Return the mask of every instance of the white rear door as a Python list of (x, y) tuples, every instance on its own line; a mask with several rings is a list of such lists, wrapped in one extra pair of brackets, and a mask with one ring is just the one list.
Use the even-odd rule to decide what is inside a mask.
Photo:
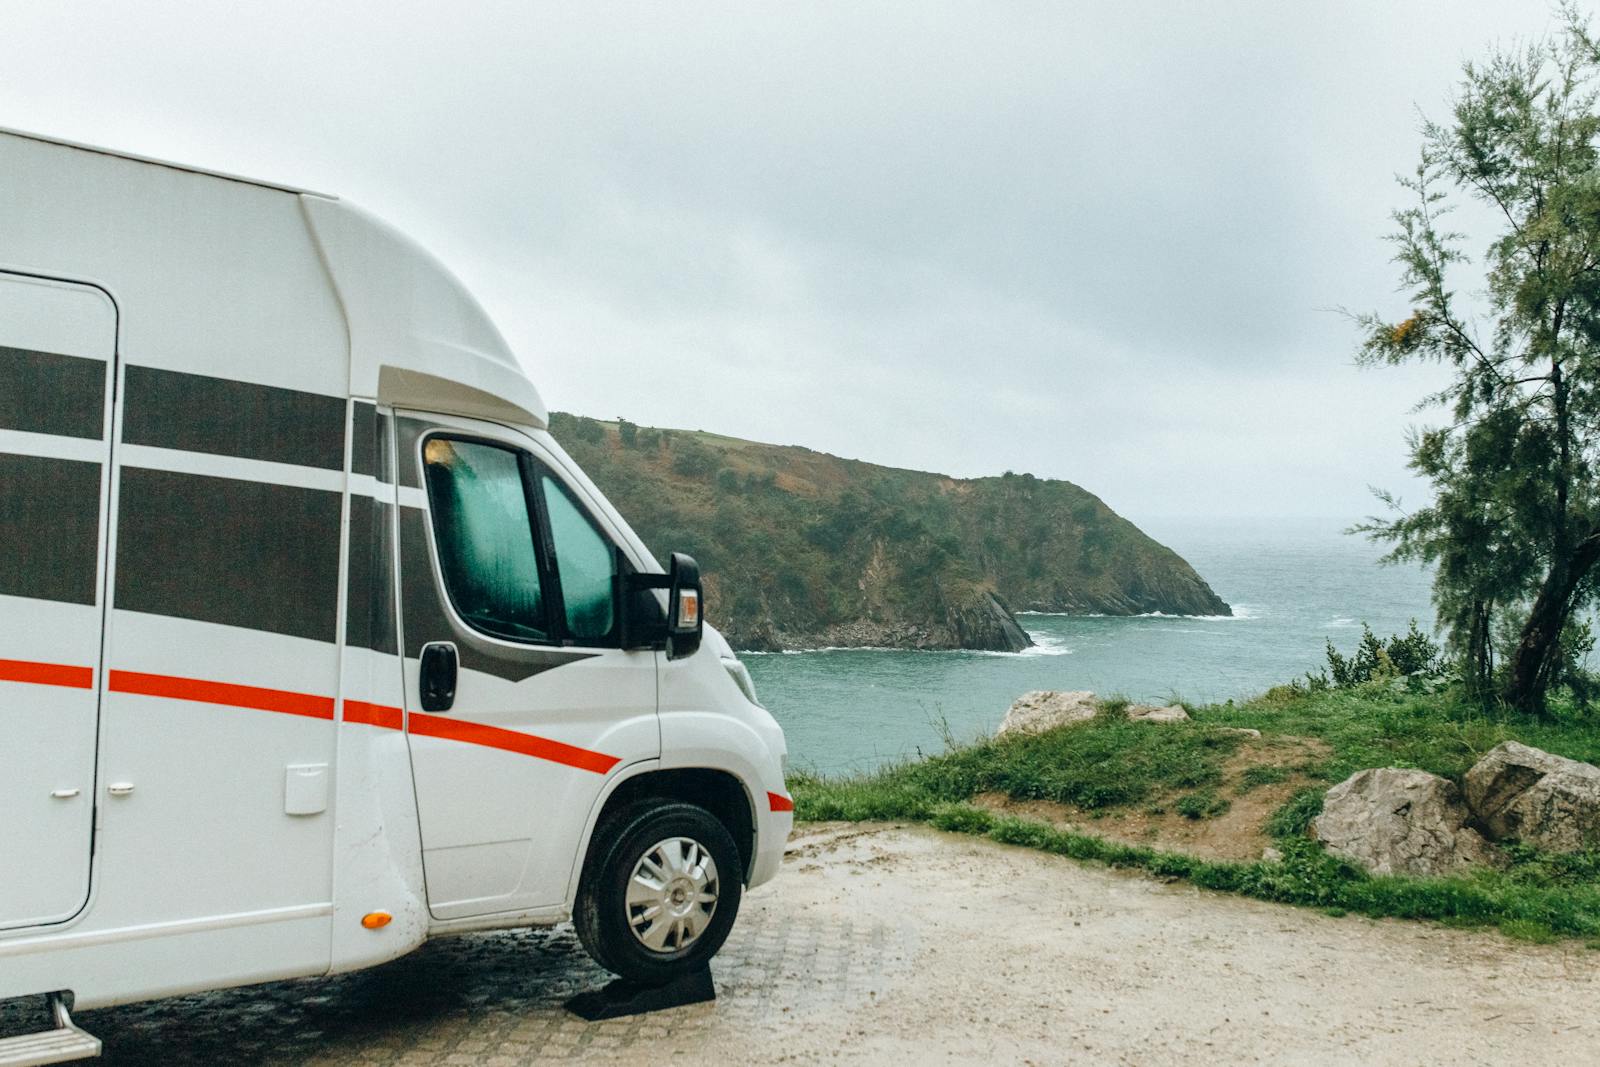
[(0, 273), (0, 930), (60, 922), (77, 915), (89, 897), (106, 536), (111, 382), (115, 380), (117, 310), (107, 294), (88, 286)]

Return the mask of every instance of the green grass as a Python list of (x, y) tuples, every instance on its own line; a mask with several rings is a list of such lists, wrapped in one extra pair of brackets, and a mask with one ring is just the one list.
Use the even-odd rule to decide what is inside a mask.
[(790, 783), (796, 788), (797, 818), (810, 819), (924, 818), (941, 805), (967, 800), (981, 793), (1001, 793), (1019, 800), (1048, 800), (1093, 810), (1137, 804), (1167, 789), (1199, 790), (1220, 783), (1222, 762), (1237, 749), (1243, 739), (1237, 734), (1204, 726), (1176, 728), (1104, 715), (1072, 728), (981, 743), (922, 760), (893, 766), (868, 777), (829, 779), (798, 775)]
[[(1508, 935), (1532, 941), (1574, 936), (1600, 947), (1600, 851), (1557, 856), (1514, 845), (1503, 848), (1507, 866), (1452, 878), (1374, 877), (1328, 855), (1305, 834), (1328, 786), (1367, 766), (1407, 766), (1457, 778), (1485, 751), (1510, 738), (1576, 759), (1600, 763), (1600, 715), (1559, 707), (1553, 721), (1534, 723), (1468, 706), (1444, 693), (1411, 693), (1395, 687), (1373, 686), (1358, 690), (1309, 693), (1278, 689), (1249, 702), (1190, 709), (1194, 722), (1176, 725), (1139, 724), (1107, 716), (1039, 735), (984, 742), (863, 776), (837, 779), (798, 774), (789, 781), (800, 820), (908, 820), (1078, 859), (1187, 880), (1200, 887), (1343, 914), (1432, 920), (1459, 926), (1495, 926)], [(1273, 814), (1266, 828), (1285, 857), (1282, 863), (1218, 862), (1081, 834), (975, 807), (969, 802), (983, 792), (1072, 804), (1093, 813), (1137, 806), (1151, 811), (1165, 794), (1184, 793), (1168, 806), (1190, 818), (1213, 817), (1229, 803), (1217, 792), (1223, 763), (1243, 739), (1217, 727), (1252, 727), (1265, 735), (1316, 737), (1329, 745), (1329, 757), (1300, 770), (1325, 784), (1300, 790)], [(1288, 778), (1284, 768), (1259, 767), (1241, 776), (1236, 792)]]
[(1288, 767), (1272, 765), (1258, 765), (1247, 768), (1240, 777), (1235, 790), (1239, 795), (1243, 795), (1260, 786), (1264, 785), (1280, 783), (1288, 780), (1292, 772)]
[(1216, 817), (1228, 811), (1231, 805), (1229, 800), (1219, 796), (1212, 789), (1205, 789), (1180, 797), (1174, 805), (1174, 810), (1180, 815), (1191, 820), (1199, 820)]

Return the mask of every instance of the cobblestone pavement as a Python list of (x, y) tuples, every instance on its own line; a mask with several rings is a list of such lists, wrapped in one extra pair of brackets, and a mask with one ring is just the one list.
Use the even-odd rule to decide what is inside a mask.
[[(1125, 1064), (1186, 1066), (1213, 1064), (1400, 1065), (1478, 1063), (1594, 1063), (1600, 1043), (1600, 954), (1576, 942), (1536, 945), (1428, 924), (1329, 916), (1225, 895), (924, 828), (853, 824), (802, 827), (791, 841), (782, 877), (747, 896), (733, 935), (713, 964), (717, 1001), (590, 1025), (564, 1012), (564, 1000), (609, 978), (585, 958), (569, 928), (442, 939), (384, 967), (336, 978), (279, 983), (81, 1013), (80, 1022), (105, 1040), (106, 1061), (114, 1065), (403, 1064), (504, 1065), (558, 1062), (740, 1064)], [(0, 1032), (16, 1029), (16, 1010), (0, 1008)]]
[[(105, 1042), (104, 1062), (122, 1067), (236, 1064), (488, 1065), (538, 1063), (625, 1056), (629, 1047), (646, 1047), (669, 1035), (688, 1039), (709, 1028), (735, 1030), (796, 1011), (825, 1011), (872, 999), (910, 965), (909, 930), (897, 933), (879, 921), (859, 924), (819, 916), (787, 915), (781, 907), (780, 882), (747, 895), (730, 939), (713, 962), (718, 1001), (590, 1024), (563, 1010), (564, 1001), (579, 992), (603, 986), (611, 977), (588, 959), (570, 926), (443, 938), (385, 966), (332, 978), (281, 982), (78, 1013), (77, 1022)], [(8, 1010), (13, 1019), (0, 1014), (0, 1032), (14, 1032), (17, 1009)]]

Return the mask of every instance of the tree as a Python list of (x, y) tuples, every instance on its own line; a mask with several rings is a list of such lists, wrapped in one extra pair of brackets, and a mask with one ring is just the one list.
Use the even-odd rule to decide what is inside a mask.
[[(1468, 64), (1450, 123), (1424, 122), (1421, 163), (1401, 184), (1415, 196), (1414, 205), (1395, 214), (1397, 257), (1414, 310), (1398, 323), (1373, 315), (1358, 316), (1365, 336), (1358, 359), (1367, 365), (1432, 360), (1453, 369), (1449, 385), (1433, 398), (1450, 412), (1448, 425), (1412, 433), (1410, 466), (1433, 483), (1434, 502), (1414, 512), (1359, 527), (1394, 544), (1393, 556), (1436, 562), (1435, 598), (1441, 622), (1479, 689), (1497, 684), (1506, 703), (1542, 715), (1549, 689), (1560, 679), (1564, 631), (1576, 612), (1595, 599), (1600, 547), (1600, 156), (1600, 109), (1592, 86), (1600, 68), (1600, 52), (1575, 9), (1566, 9), (1566, 29), (1552, 41), (1493, 55), (1483, 64)], [(1443, 228), (1442, 219), (1462, 195), (1491, 209), (1497, 231), (1483, 259), (1486, 305), (1477, 315), (1463, 308), (1451, 284), (1467, 260), (1462, 234)], [(1495, 624), (1510, 627), (1503, 668), (1495, 670)]]

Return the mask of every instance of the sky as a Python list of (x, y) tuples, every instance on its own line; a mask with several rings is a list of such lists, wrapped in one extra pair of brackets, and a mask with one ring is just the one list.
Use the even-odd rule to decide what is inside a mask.
[(1436, 368), (1357, 369), (1357, 330), (1336, 308), (1407, 313), (1385, 235), (1405, 197), (1393, 176), (1416, 165), (1420, 116), (1446, 118), (1464, 61), (1555, 29), (1553, 9), (1540, 2), (938, 3), (609, 4), (329, 2), (93, 4), (0, 0), (0, 124), (336, 193), (387, 218), (436, 252), (482, 300), (553, 409), (793, 444), (890, 465), (975, 477), (1011, 470), (1076, 481), (1131, 518), (1331, 516), (1350, 521), (1376, 509), (1367, 486), (1386, 486), (1414, 504), (1427, 495), (1405, 470), (1405, 427), (1438, 418), (1414, 406), (1441, 378)]

